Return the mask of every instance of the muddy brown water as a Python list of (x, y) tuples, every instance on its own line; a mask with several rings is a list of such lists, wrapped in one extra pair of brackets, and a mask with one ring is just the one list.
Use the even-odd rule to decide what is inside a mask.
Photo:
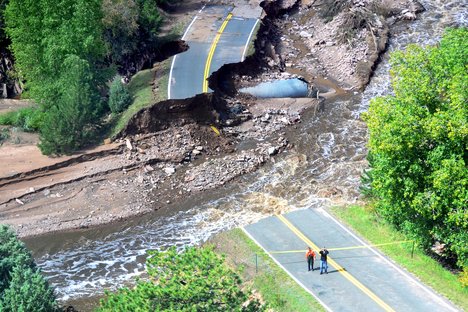
[[(193, 198), (171, 205), (152, 214), (137, 218), (123, 224), (108, 225), (94, 229), (47, 235), (27, 240), (27, 246), (31, 248), (39, 266), (56, 290), (57, 296), (62, 303), (86, 304), (85, 298), (101, 294), (106, 289), (112, 290), (130, 283), (144, 271), (145, 251), (175, 245), (181, 249), (186, 246), (200, 244), (216, 233), (253, 222), (271, 214), (297, 209), (321, 207), (357, 201), (359, 194), (360, 175), (367, 165), (366, 154), (367, 128), (358, 116), (367, 109), (369, 101), (373, 97), (390, 93), (388, 55), (387, 51), (365, 91), (359, 94), (343, 94), (340, 89), (339, 95), (326, 100), (323, 111), (318, 114), (307, 112), (302, 116), (302, 122), (295, 127), (286, 130), (286, 134), (295, 147), (285, 155), (278, 155), (273, 163), (269, 163), (254, 173), (243, 176), (227, 186), (206, 192)], [(448, 1), (426, 0), (422, 2), (427, 10), (413, 23), (399, 26), (390, 39), (389, 51), (401, 49), (410, 43), (435, 44), (446, 26), (468, 25), (468, 5), (466, 1)]]

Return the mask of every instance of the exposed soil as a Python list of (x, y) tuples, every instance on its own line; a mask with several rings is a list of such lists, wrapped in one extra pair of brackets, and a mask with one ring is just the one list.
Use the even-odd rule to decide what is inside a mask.
[[(330, 5), (341, 1), (295, 1), (262, 2), (265, 13), (255, 44), (256, 52), (243, 63), (224, 66), (210, 78), (210, 87), (215, 90), (215, 94), (197, 96), (187, 100), (173, 100), (161, 102), (136, 114), (113, 142), (72, 156), (53, 158), (42, 156), (32, 140), (29, 144), (15, 144), (11, 142), (0, 147), (0, 222), (11, 224), (21, 237), (37, 235), (47, 232), (83, 228), (122, 220), (158, 209), (170, 203), (225, 184), (242, 174), (253, 171), (279, 153), (286, 152), (296, 144), (287, 140), (281, 130), (301, 121), (301, 113), (308, 108), (320, 115), (321, 99), (277, 99), (261, 100), (236, 93), (239, 87), (256, 84), (260, 81), (299, 76), (314, 84), (315, 89), (330, 96), (364, 88), (380, 55), (385, 48), (389, 29), (396, 20), (413, 19), (420, 8), (414, 0), (391, 1), (379, 0), (344, 1), (344, 6), (331, 13), (322, 12)], [(194, 1), (189, 1), (174, 7), (170, 7), (167, 16), (172, 16), (171, 23), (185, 22), (202, 7)], [(236, 2), (236, 10), (248, 10), (258, 2)], [(184, 47), (183, 42), (174, 43), (175, 50)], [(345, 26), (351, 31), (343, 38), (342, 33)]]

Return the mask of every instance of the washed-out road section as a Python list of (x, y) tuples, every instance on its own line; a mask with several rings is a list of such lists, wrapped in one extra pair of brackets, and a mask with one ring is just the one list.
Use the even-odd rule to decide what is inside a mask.
[(187, 51), (173, 57), (168, 88), (168, 99), (180, 99), (189, 98), (204, 92), (210, 92), (210, 89), (204, 90), (203, 85), (207, 78), (224, 64), (240, 62), (245, 56), (246, 49), (261, 12), (258, 7), (249, 11), (236, 9), (228, 6), (205, 6), (188, 26), (183, 38), (190, 47)]

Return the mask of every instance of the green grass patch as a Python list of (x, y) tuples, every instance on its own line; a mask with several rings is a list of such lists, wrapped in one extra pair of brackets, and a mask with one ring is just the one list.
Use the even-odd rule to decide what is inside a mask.
[(2, 114), (0, 114), (0, 125), (11, 126), (19, 128), (27, 132), (37, 132), (40, 128), (42, 124), (46, 114), (39, 109), (35, 107), (26, 107), (14, 111), (10, 111)]
[[(132, 116), (142, 109), (150, 106), (156, 103), (167, 99), (167, 87), (168, 83), (171, 59), (168, 59), (158, 64), (156, 68), (143, 70), (134, 75), (128, 85), (129, 91), (133, 98), (132, 104), (123, 112), (116, 117), (115, 126), (112, 128), (110, 136), (114, 136), (124, 128)], [(156, 92), (153, 92), (153, 84), (156, 79)]]
[[(421, 249), (416, 246), (413, 258), (411, 256), (412, 243), (404, 243), (377, 247), (381, 251), (400, 265), (416, 276), (423, 282), (430, 286), (466, 311), (468, 311), (468, 287), (463, 287), (457, 276), (446, 269), (438, 262), (429, 256)], [(370, 207), (350, 206), (348, 207), (336, 207), (332, 209), (333, 214), (335, 215), (351, 227), (358, 233), (365, 238), (372, 244), (386, 243), (394, 241), (398, 241), (409, 240), (405, 235), (397, 231), (380, 219)]]
[(135, 75), (132, 78), (128, 85), (129, 91), (133, 98), (132, 104), (122, 113), (117, 117), (115, 125), (111, 133), (111, 137), (115, 135), (123, 129), (133, 115), (143, 108), (147, 107), (154, 103), (155, 101), (152, 90), (152, 85), (154, 78), (154, 73), (151, 69), (147, 69), (139, 72)]
[[(210, 242), (214, 244), (217, 252), (225, 254), (227, 263), (239, 272), (246, 287), (250, 287), (260, 293), (262, 297), (274, 311), (325, 311), (325, 309), (307, 292), (300, 286), (285, 272), (258, 246), (240, 229), (235, 229), (215, 236)], [(257, 266), (256, 263), (256, 254), (257, 256)]]

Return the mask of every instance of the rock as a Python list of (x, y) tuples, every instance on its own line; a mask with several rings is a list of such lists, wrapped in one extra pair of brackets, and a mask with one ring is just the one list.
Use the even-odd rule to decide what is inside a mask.
[(278, 152), (278, 148), (276, 147), (269, 147), (268, 150), (268, 155), (272, 156), (277, 154)]
[(417, 18), (415, 13), (411, 12), (407, 12), (401, 15), (401, 17), (402, 19), (407, 20), (415, 20)]
[(436, 241), (436, 242), (431, 248), (432, 251), (439, 255), (443, 255), (445, 251), (445, 248), (446, 244), (441, 244), (440, 242)]
[(283, 117), (279, 119), (280, 123), (281, 121), (282, 123), (287, 125), (290, 124), (289, 120), (285, 117)]
[(260, 120), (263, 122), (267, 122), (270, 118), (270, 116), (267, 112), (265, 115), (260, 118)]
[(23, 202), (19, 199), (16, 198), (15, 201), (20, 204), (23, 205), (24, 205), (24, 202)]
[(138, 177), (137, 175), (136, 181), (139, 185), (140, 184), (144, 182), (144, 177), (140, 175)]
[(34, 187), (30, 187), (29, 190), (29, 192), (32, 192), (30, 193), (35, 192), (35, 188)]
[(197, 155), (201, 154), (201, 151), (200, 151), (196, 149), (195, 148), (192, 152), (193, 155)]
[(126, 140), (125, 138), (126, 146), (129, 150), (133, 150), (133, 147), (129, 139), (127, 138)]
[(299, 34), (300, 37), (305, 38), (311, 38), (312, 36), (313, 35), (305, 31), (301, 31)]
[(148, 165), (147, 164), (144, 168), (145, 172), (150, 172), (154, 171), (154, 168), (152, 166)]
[(43, 191), (43, 195), (46, 196), (50, 195), (50, 190), (47, 189)]
[(171, 175), (175, 173), (176, 171), (177, 170), (173, 167), (166, 167), (162, 170), (168, 175)]
[(199, 151), (203, 151), (204, 149), (204, 147), (202, 146), (196, 146), (195, 149)]

